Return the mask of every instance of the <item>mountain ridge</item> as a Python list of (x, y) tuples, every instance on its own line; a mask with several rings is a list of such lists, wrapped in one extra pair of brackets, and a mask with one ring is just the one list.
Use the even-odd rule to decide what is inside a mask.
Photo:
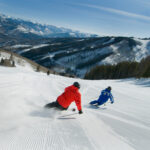
[(49, 68), (53, 69), (57, 72), (71, 73), (77, 76), (82, 77), (84, 76), (86, 72), (97, 65), (108, 64), (116, 64), (123, 61), (135, 61), (139, 62), (143, 58), (147, 57), (150, 53), (150, 40), (143, 40), (135, 38), (123, 37), (100, 37), (98, 38), (63, 38), (49, 39), (44, 43), (40, 43), (36, 45), (21, 45), (15, 45), (8, 48), (8, 49), (13, 51), (38, 63)]
[(53, 25), (42, 24), (30, 21), (31, 20), (25, 20), (7, 16), (2, 14), (0, 14), (0, 27), (1, 31), (0, 33), (3, 33), (14, 37), (16, 33), (17, 36), (21, 34), (21, 35), (26, 36), (23, 34), (32, 34), (36, 36), (38, 37), (36, 38), (49, 38), (72, 37), (92, 37), (96, 37), (97, 35), (95, 34), (83, 33), (79, 31), (74, 31), (76, 30), (69, 29), (62, 27), (57, 27)]

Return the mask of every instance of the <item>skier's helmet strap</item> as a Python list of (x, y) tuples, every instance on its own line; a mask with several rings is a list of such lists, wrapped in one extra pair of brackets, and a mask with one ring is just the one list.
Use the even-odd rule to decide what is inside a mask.
[(74, 82), (73, 85), (79, 89), (80, 89), (80, 84), (78, 82)]
[(109, 85), (107, 88), (110, 92), (112, 89)]

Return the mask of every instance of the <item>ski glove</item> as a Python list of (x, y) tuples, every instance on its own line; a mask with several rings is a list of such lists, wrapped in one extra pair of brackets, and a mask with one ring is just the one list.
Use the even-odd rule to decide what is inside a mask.
[(111, 105), (112, 104), (115, 102), (111, 101)]
[(78, 113), (81, 114), (83, 113), (81, 109)]

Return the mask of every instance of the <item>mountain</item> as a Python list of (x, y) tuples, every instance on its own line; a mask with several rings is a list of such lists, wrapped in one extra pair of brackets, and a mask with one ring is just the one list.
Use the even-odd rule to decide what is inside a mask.
[[(150, 146), (149, 138), (150, 140), (150, 100), (149, 102), (150, 94), (150, 79), (107, 80), (99, 80), (93, 81), (69, 78), (51, 74), (49, 77), (43, 73), (32, 72), (27, 64), (26, 67), (16, 67), (12, 68), (0, 67), (0, 149), (3, 150), (149, 150)], [(71, 85), (77, 80), (81, 85), (80, 91), (82, 96), (82, 106), (83, 114), (79, 116), (75, 103), (71, 104), (67, 111), (60, 111), (53, 109), (49, 109), (47, 110), (43, 108), (44, 105), (53, 101), (63, 92), (65, 87)], [(112, 93), (114, 97), (114, 104), (106, 103), (106, 106), (102, 106), (99, 108), (90, 107), (88, 103), (99, 96), (101, 90), (105, 89), (108, 86), (112, 86)], [(71, 112), (71, 108), (76, 108), (76, 112)]]
[(35, 39), (35, 40), (41, 38), (54, 38), (71, 37), (94, 37), (98, 35), (83, 33), (69, 29), (60, 27), (60, 28), (55, 26), (49, 25), (44, 25), (37, 23), (33, 23), (33, 22), (20, 19), (13, 18), (2, 14), (0, 16), (0, 42), (1, 42), (5, 39), (12, 40), (16, 39), (20, 41), (22, 40)]
[(34, 45), (30, 44), (26, 45), (14, 45), (8, 48), (8, 49), (13, 51), (38, 63), (49, 68), (53, 69), (57, 72), (61, 72), (73, 74), (80, 77), (83, 77), (87, 71), (88, 71), (93, 67), (97, 65), (106, 64), (117, 64), (118, 62), (127, 61), (136, 61), (138, 62), (143, 58), (147, 57), (150, 53), (150, 39), (140, 39), (129, 37), (100, 37), (98, 38), (66, 38), (46, 39), (48, 40), (44, 42), (46, 43), (41, 43)]
[(12, 51), (32, 60), (59, 73), (66, 74), (66, 73), (80, 77), (84, 77), (85, 73), (97, 65), (106, 64), (116, 64), (122, 61), (139, 61), (149, 55), (150, 55), (150, 39), (141, 39), (130, 37), (115, 37), (111, 36), (103, 37), (94, 37), (97, 35), (92, 35), (81, 33), (77, 31), (73, 31), (69, 29), (62, 28), (58, 28), (54, 26), (48, 25), (44, 25), (10, 17), (4, 15), (0, 15), (0, 47), (7, 50)]

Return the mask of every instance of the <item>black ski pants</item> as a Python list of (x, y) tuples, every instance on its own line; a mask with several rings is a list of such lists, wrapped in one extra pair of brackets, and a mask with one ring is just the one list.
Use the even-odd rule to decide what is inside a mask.
[(57, 101), (55, 101), (50, 103), (49, 103), (45, 105), (45, 108), (57, 108), (61, 110), (67, 110), (69, 108), (65, 108), (60, 105)]

